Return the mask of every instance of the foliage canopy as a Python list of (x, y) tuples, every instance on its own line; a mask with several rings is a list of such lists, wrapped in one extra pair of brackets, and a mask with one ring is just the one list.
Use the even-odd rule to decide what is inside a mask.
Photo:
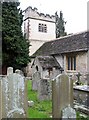
[(30, 60), (29, 53), (29, 47), (30, 45), (27, 39), (25, 39), (24, 35), (23, 37), (22, 28), (23, 18), (22, 11), (19, 7), (20, 3), (18, 2), (3, 2), (2, 5), (2, 61), (3, 65), (7, 66), (11, 66), (15, 68), (16, 70), (16, 68), (20, 69), (24, 67), (26, 67)]
[(58, 12), (55, 13), (56, 25), (56, 38), (67, 35), (67, 33), (65, 31), (65, 25), (66, 23), (63, 18), (63, 14), (61, 10), (60, 13), (60, 18), (57, 13)]

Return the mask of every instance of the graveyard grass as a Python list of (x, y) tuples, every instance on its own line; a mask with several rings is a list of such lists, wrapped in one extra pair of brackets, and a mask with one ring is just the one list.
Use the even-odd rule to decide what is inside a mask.
[[(37, 92), (32, 90), (32, 86), (31, 85), (32, 81), (30, 80), (28, 80), (27, 87), (28, 97), (28, 101), (32, 101), (30, 100), (34, 101), (34, 106), (33, 107), (29, 107), (28, 110), (28, 118), (50, 118), (51, 115), (52, 117), (52, 101), (38, 101), (37, 96)], [(89, 116), (86, 118), (85, 118), (82, 116), (80, 116), (80, 112), (77, 112), (77, 119), (75, 120), (89, 120)]]
[(27, 86), (28, 96), (28, 100), (31, 101), (31, 100), (34, 101), (34, 106), (28, 108), (28, 118), (50, 118), (50, 117), (52, 114), (52, 104), (51, 100), (47, 101), (38, 101), (37, 96), (37, 92), (32, 90), (31, 82), (33, 81), (29, 80)]

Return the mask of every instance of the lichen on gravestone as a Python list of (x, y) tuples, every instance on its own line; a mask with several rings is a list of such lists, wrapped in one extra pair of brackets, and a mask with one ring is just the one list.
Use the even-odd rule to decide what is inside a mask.
[(16, 73), (12, 73), (14, 74), (7, 74), (9, 75), (4, 78), (3, 79), (2, 85), (3, 87), (2, 86), (3, 90), (2, 88), (3, 94), (3, 104), (2, 102), (3, 106), (3, 118), (23, 118), (25, 117), (26, 119), (26, 111), (27, 113), (26, 109), (25, 105), (26, 106), (25, 102), (26, 104), (25, 97), (26, 97), (25, 94), (25, 83), (24, 78), (23, 76)]

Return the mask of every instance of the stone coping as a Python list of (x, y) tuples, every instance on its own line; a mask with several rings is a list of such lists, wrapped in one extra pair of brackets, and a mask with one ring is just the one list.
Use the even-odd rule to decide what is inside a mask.
[(87, 92), (89, 92), (89, 86), (87, 85), (76, 85), (78, 86), (74, 86), (73, 89), (76, 90)]

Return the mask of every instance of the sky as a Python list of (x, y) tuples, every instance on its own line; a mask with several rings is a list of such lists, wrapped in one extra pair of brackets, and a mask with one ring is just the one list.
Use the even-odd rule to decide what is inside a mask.
[(87, 4), (88, 0), (19, 0), (21, 9), (24, 10), (29, 6), (32, 6), (33, 9), (35, 7), (39, 10), (37, 11), (45, 14), (55, 15), (56, 10), (58, 12), (58, 16), (61, 10), (63, 13), (63, 17), (65, 21), (67, 21), (66, 25), (65, 26), (65, 30), (68, 34), (80, 32), (88, 30), (87, 29)]

